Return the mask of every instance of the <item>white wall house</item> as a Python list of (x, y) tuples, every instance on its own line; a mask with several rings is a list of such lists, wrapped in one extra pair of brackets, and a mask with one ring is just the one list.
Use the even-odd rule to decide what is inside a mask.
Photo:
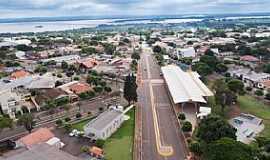
[(21, 103), (25, 101), (25, 97), (29, 95), (27, 94), (21, 94), (15, 91), (11, 90), (2, 90), (0, 94), (0, 105), (1, 111), (5, 114), (9, 115), (10, 118), (14, 119), (16, 118), (15, 115), (17, 112), (22, 112), (22, 107)]
[(184, 58), (189, 57), (193, 58), (196, 57), (196, 52), (194, 48), (192, 47), (188, 47), (190, 48), (183, 48), (185, 49), (180, 48), (182, 49), (177, 48), (176, 53), (177, 53), (177, 57), (180, 58)]
[(228, 70), (228, 73), (230, 73), (231, 77), (237, 78), (243, 81), (245, 85), (245, 86), (254, 87), (262, 89), (265, 87), (263, 83), (270, 80), (270, 74), (266, 73), (257, 73), (249, 69), (245, 68), (241, 68), (235, 69), (233, 68)]
[(121, 125), (124, 121), (124, 114), (122, 111), (115, 109), (109, 109), (101, 114), (96, 118), (84, 126), (84, 131), (86, 136), (93, 139), (102, 139), (104, 140), (110, 137)]

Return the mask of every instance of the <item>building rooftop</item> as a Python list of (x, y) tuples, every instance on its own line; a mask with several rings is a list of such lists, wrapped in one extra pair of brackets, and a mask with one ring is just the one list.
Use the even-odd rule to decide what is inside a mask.
[(24, 136), (17, 141), (28, 147), (36, 144), (43, 143), (47, 141), (55, 136), (48, 128), (41, 128), (37, 130), (28, 135)]
[(249, 55), (246, 55), (239, 58), (241, 59), (239, 60), (243, 61), (254, 62), (258, 62), (259, 60), (259, 59), (253, 56)]
[(95, 61), (97, 60), (90, 58), (86, 58), (88, 59), (78, 60), (78, 64), (79, 63), (85, 67), (88, 68), (92, 68), (97, 65), (98, 65), (98, 61)]
[(80, 159), (69, 154), (54, 147), (44, 143), (36, 145), (35, 145), (28, 150), (21, 153), (16, 154), (16, 155), (5, 158), (2, 159), (5, 160), (80, 160)]
[(1, 89), (0, 87), (0, 92), (3, 90), (17, 88), (15, 87), (24, 86), (25, 88), (32, 89), (42, 89), (53, 88), (55, 85), (55, 83), (58, 78), (47, 74), (45, 74), (41, 76), (39, 75), (31, 75), (27, 76), (17, 79), (15, 79), (8, 83), (3, 82), (3, 80), (0, 81)]
[(173, 65), (167, 65), (169, 66), (162, 67), (163, 76), (168, 86), (170, 93), (175, 104), (179, 103), (190, 102), (197, 102), (206, 103), (204, 97), (213, 96), (213, 94), (207, 87), (199, 78), (200, 77), (198, 73), (196, 72), (184, 72), (184, 71), (180, 69), (180, 67)]
[(29, 75), (30, 75), (30, 73), (24, 70), (20, 70), (16, 71), (12, 73), (10, 78), (14, 80), (15, 79), (17, 79), (25, 77)]
[(111, 122), (118, 117), (124, 114), (120, 111), (119, 111), (112, 109), (110, 109), (106, 111), (99, 115), (98, 117), (91, 121), (83, 127), (89, 128), (93, 128), (97, 130), (102, 130)]
[(267, 81), (267, 80), (270, 76), (270, 74), (261, 72), (262, 73), (257, 73), (253, 71), (248, 68), (230, 68), (228, 71), (230, 74), (235, 75), (239, 77), (242, 76), (244, 80), (245, 79), (248, 79), (255, 82), (260, 82)]
[(189, 48), (180, 49), (181, 53), (183, 56), (184, 57), (195, 57), (196, 56), (196, 52), (194, 48), (193, 47), (189, 47)]
[(98, 156), (103, 156), (103, 150), (100, 148), (94, 146), (89, 148), (89, 152), (94, 154)]
[(70, 86), (69, 85), (70, 90), (76, 94), (79, 94), (92, 90), (92, 89), (89, 84), (85, 83), (81, 83), (80, 82), (73, 84)]
[(40, 60), (43, 62), (55, 61), (59, 63), (59, 62), (66, 61), (68, 62), (78, 60), (80, 59), (80, 56), (78, 55), (69, 55), (65, 56), (55, 57), (52, 58)]

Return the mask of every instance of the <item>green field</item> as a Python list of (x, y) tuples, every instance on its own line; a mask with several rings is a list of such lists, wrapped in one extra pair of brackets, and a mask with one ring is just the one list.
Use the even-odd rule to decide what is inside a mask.
[(115, 133), (107, 140), (106, 140), (104, 148), (106, 160), (132, 160), (133, 146), (134, 129), (135, 123), (135, 118), (134, 120), (135, 113), (135, 109), (131, 109), (127, 114), (129, 117), (130, 115), (130, 119), (122, 124), (121, 128)]
[(261, 134), (261, 136), (265, 136), (270, 138), (270, 106), (264, 104), (263, 102), (259, 101), (253, 97), (247, 95), (245, 96), (240, 96), (238, 99), (238, 103), (241, 110), (243, 112), (252, 114), (258, 117), (263, 119), (263, 122), (265, 126), (265, 128)]

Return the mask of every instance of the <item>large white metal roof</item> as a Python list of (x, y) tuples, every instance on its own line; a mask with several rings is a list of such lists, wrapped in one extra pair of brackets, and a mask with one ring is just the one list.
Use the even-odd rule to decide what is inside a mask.
[(196, 72), (185, 72), (177, 66), (173, 65), (167, 65), (169, 66), (162, 67), (162, 69), (163, 75), (173, 100), (175, 104), (179, 103), (190, 102), (199, 102), (206, 103), (204, 97), (213, 96), (213, 94), (201, 80), (199, 79), (200, 75)]

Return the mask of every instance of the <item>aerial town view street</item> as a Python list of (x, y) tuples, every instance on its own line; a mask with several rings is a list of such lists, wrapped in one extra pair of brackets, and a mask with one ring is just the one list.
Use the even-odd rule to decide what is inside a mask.
[(166, 0), (91, 0), (11, 0), (9, 1), (0, 1), (0, 160), (270, 160), (270, 0)]

